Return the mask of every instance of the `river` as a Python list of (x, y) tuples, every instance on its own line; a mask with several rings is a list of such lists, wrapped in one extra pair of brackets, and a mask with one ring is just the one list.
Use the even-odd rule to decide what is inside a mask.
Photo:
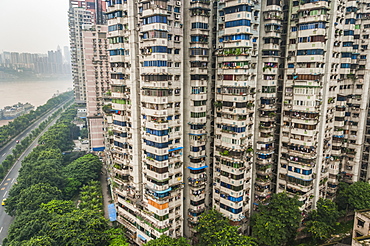
[[(45, 104), (54, 94), (64, 92), (72, 88), (72, 79), (65, 79), (61, 80), (51, 80), (29, 81), (0, 81), (0, 110), (6, 106), (17, 104), (19, 102), (24, 103), (28, 102), (36, 107)], [(0, 121), (0, 126), (7, 123), (7, 121)]]

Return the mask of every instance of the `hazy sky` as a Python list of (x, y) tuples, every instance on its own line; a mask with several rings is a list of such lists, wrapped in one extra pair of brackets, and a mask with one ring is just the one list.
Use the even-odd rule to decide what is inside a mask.
[(18, 0), (14, 1), (10, 0), (0, 0), (0, 52), (5, 51), (11, 51), (37, 53), (47, 53), (48, 50), (56, 50), (59, 44), (63, 50), (63, 46), (69, 45), (68, 28), (68, 0)]

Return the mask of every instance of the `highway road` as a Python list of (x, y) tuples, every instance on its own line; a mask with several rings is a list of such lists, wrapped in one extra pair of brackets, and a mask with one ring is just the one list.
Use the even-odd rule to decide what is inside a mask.
[[(33, 148), (37, 146), (39, 137), (51, 126), (55, 123), (58, 117), (52, 121), (43, 131), (31, 144), (20, 157), (18, 160), (9, 171), (7, 175), (0, 184), (0, 199), (1, 201), (6, 198), (12, 185), (15, 183), (18, 176), (18, 172), (21, 166), (21, 162), (33, 149)], [(0, 163), (7, 157), (7, 155), (12, 154), (12, 149), (17, 145), (16, 140), (21, 140), (40, 125), (40, 123), (46, 119), (65, 104), (64, 104), (49, 112), (40, 119), (27, 128), (24, 132), (15, 137), (14, 140), (9, 143), (0, 150)], [(6, 214), (4, 206), (0, 206), (0, 246), (3, 240), (7, 235), (9, 227), (14, 218)]]

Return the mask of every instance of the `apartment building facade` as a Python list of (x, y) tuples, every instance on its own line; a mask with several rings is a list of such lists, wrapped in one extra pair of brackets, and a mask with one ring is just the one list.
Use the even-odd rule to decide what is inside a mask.
[[(351, 1), (307, 1), (303, 2), (293, 1), (290, 10), (287, 34), (286, 69), (284, 80), (284, 89), (280, 139), (281, 151), (279, 161), (277, 185), (277, 192), (287, 191), (288, 193), (298, 195), (303, 204), (302, 209), (307, 210), (314, 208), (319, 197), (334, 198), (340, 180), (349, 183), (367, 179), (366, 155), (362, 152), (365, 138), (365, 130), (368, 100), (367, 65), (366, 26), (368, 3)], [(362, 156), (365, 161), (361, 163)]]
[(81, 104), (86, 103), (86, 89), (84, 73), (85, 67), (85, 60), (83, 52), (83, 44), (82, 31), (85, 25), (90, 26), (93, 24), (93, 16), (91, 12), (81, 5), (81, 1), (70, 1), (70, 6), (68, 14), (69, 28), (70, 41), (71, 61), (72, 72), (73, 86), (75, 95), (75, 99), (76, 103)]
[(103, 14), (106, 4), (101, 0), (70, 0), (69, 19), (71, 55), (72, 75), (76, 102), (86, 114), (80, 115), (87, 118), (87, 126), (89, 130), (89, 146), (91, 151), (103, 151), (105, 148), (105, 135), (106, 127), (104, 126), (103, 109), (106, 93), (109, 93), (110, 83), (107, 48), (107, 27), (104, 25), (105, 21)]
[(105, 25), (93, 25), (91, 26), (85, 26), (82, 32), (85, 62), (85, 68), (84, 73), (86, 88), (86, 111), (87, 123), (89, 130), (89, 135), (90, 149), (93, 151), (103, 151), (105, 148), (105, 134), (106, 129), (104, 126), (103, 108), (107, 102), (105, 101), (106, 95), (110, 90), (110, 79), (108, 59), (107, 26)]
[[(196, 238), (195, 228), (203, 212), (213, 207), (225, 215), (233, 225), (240, 226), (243, 233), (247, 233), (250, 215), (275, 192), (286, 192), (291, 195), (298, 195), (304, 212), (314, 208), (319, 197), (333, 198), (340, 180), (350, 183), (360, 180), (367, 181), (370, 144), (368, 116), (369, 67), (367, 60), (370, 19), (370, 1), (282, 0), (222, 0), (218, 1), (200, 0), (141, 0), (136, 2), (125, 0), (107, 0), (107, 46), (109, 57), (110, 89), (112, 104), (112, 121), (113, 143), (109, 150), (112, 156), (111, 169), (112, 187), (118, 214), (118, 221), (124, 225), (132, 242), (142, 244), (163, 234), (173, 237), (185, 236), (189, 238)], [(101, 92), (107, 88), (105, 83)]]

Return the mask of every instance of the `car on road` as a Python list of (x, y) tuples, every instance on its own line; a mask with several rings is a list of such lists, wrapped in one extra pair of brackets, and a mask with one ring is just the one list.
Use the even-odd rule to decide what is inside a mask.
[(16, 140), (17, 145), (20, 141), (21, 140)]
[(6, 200), (7, 199), (3, 199), (2, 202), (2, 206), (5, 206), (6, 202), (5, 204)]

